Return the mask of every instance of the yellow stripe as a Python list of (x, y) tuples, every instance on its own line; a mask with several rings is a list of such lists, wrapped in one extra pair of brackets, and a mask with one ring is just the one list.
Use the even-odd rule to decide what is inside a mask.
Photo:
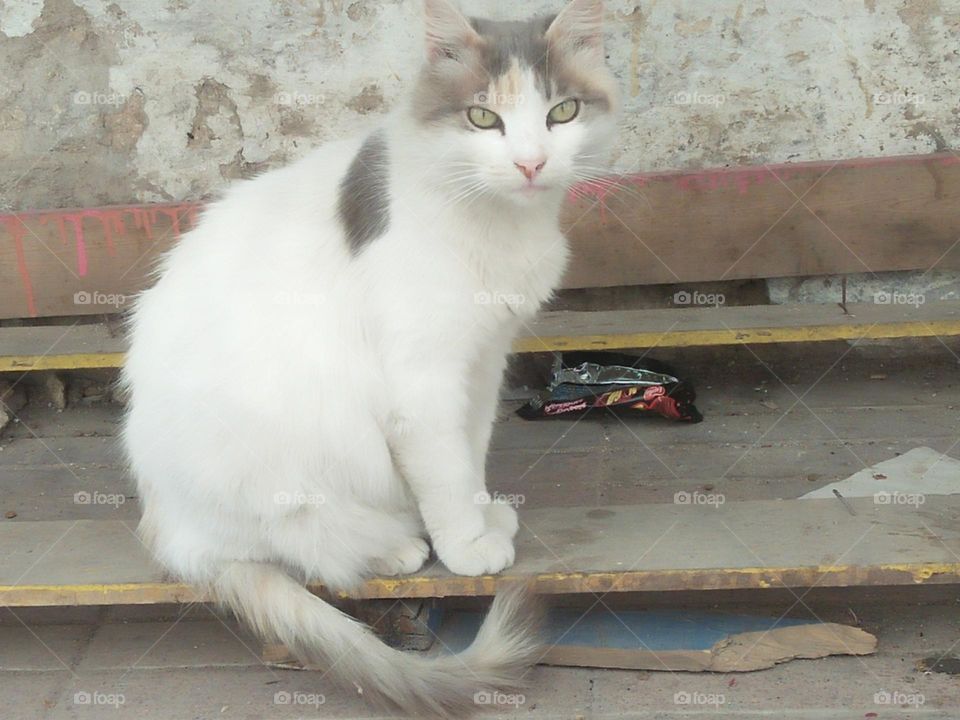
[[(956, 582), (960, 577), (960, 563), (891, 563), (862, 566), (850, 565), (841, 566), (761, 567), (674, 570), (642, 570), (626, 572), (564, 572), (537, 574), (534, 579), (542, 593), (605, 591), (642, 591), (649, 588), (660, 589), (668, 585), (670, 589), (695, 588), (704, 590), (730, 588), (765, 588), (782, 586), (782, 578), (789, 578), (792, 587), (822, 585), (825, 578), (844, 580), (842, 584), (851, 586), (923, 584), (935, 578), (941, 582)], [(207, 600), (191, 586), (183, 583), (152, 583), (34, 585), (0, 586), (0, 604), (12, 606), (63, 606), (111, 603), (151, 604)], [(458, 576), (430, 577), (423, 576), (369, 579), (356, 593), (336, 593), (341, 597), (363, 599), (408, 597), (479, 596), (493, 594), (501, 582), (516, 579), (508, 574), (503, 576), (462, 577)]]
[[(664, 332), (615, 333), (591, 335), (552, 335), (519, 337), (514, 343), (513, 350), (518, 353), (583, 350), (664, 347), (718, 346), (725, 345), (811, 342), (837, 340), (876, 339), (919, 337), (944, 337), (960, 335), (960, 319), (951, 320), (866, 324), (822, 325), (794, 327), (770, 327), (733, 329), (679, 330)], [(31, 356), (0, 356), (0, 372), (15, 371), (87, 369), (123, 367), (124, 353), (88, 353), (82, 354)]]
[(60, 355), (52, 354), (41, 356), (0, 356), (0, 372), (9, 371), (58, 370), (104, 368), (117, 368), (123, 365), (125, 353), (90, 353), (88, 354), (78, 354)]
[(948, 336), (960, 335), (960, 319), (941, 321), (809, 326), (803, 327), (781, 327), (695, 330), (685, 331), (626, 333), (569, 336), (565, 335), (518, 338), (514, 345), (514, 351), (519, 353), (601, 349), (620, 349), (638, 347), (679, 347), (733, 345), (742, 343), (759, 344), (842, 340)]

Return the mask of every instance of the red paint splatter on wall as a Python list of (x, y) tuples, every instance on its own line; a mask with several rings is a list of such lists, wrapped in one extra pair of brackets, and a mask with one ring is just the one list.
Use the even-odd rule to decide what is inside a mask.
[(52, 222), (56, 223), (62, 245), (69, 241), (67, 223), (72, 224), (77, 262), (77, 273), (81, 278), (87, 275), (88, 265), (85, 240), (83, 232), (82, 213), (60, 212), (53, 212), (37, 217), (38, 224), (45, 225)]
[[(142, 230), (147, 239), (152, 242), (162, 240), (168, 232), (175, 240), (179, 238), (185, 226), (195, 227), (200, 206), (196, 203), (145, 206), (122, 206), (73, 210), (31, 211), (13, 214), (0, 214), (0, 224), (14, 243), (18, 270), (27, 303), (28, 316), (37, 317), (37, 308), (35, 294), (27, 263), (24, 242), (32, 237), (41, 245), (42, 241), (25, 223), (33, 222), (43, 226), (51, 225), (56, 228), (61, 244), (73, 243), (76, 262), (76, 276), (80, 278), (86, 277), (90, 270), (90, 259), (84, 221), (94, 220), (99, 222), (108, 256), (116, 257), (116, 238), (127, 233), (126, 218), (132, 216), (135, 227)], [(156, 236), (155, 227), (158, 223), (158, 217), (164, 218), (166, 227), (163, 234)]]
[(37, 311), (31, 278), (26, 263), (23, 244), (23, 240), (27, 230), (20, 218), (15, 215), (0, 215), (0, 221), (4, 226), (7, 234), (12, 238), (15, 249), (18, 270), (25, 293), (28, 313), (29, 317), (37, 317)]
[(960, 163), (960, 157), (952, 154), (897, 156), (878, 158), (855, 158), (834, 163), (823, 161), (728, 168), (721, 168), (692, 172), (674, 171), (615, 176), (578, 183), (568, 192), (567, 201), (592, 200), (599, 205), (601, 224), (606, 222), (608, 198), (624, 188), (635, 188), (648, 186), (655, 183), (669, 183), (677, 190), (683, 192), (711, 192), (724, 189), (734, 188), (741, 194), (748, 194), (752, 187), (773, 183), (784, 183), (800, 177), (818, 178), (837, 169), (925, 163), (948, 166)]

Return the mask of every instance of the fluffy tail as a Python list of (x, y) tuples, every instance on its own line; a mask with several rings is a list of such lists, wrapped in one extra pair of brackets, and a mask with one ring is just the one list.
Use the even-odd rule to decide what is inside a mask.
[(427, 716), (464, 718), (479, 709), (474, 696), (503, 691), (518, 687), (524, 670), (538, 659), (540, 647), (537, 638), (539, 613), (528, 591), (523, 586), (498, 594), (473, 644), (457, 655), (426, 657), (389, 648), (370, 629), (317, 597), (277, 566), (248, 562), (232, 563), (213, 587), (218, 599), (229, 607), (266, 640), (282, 642), (304, 663), (321, 666), (344, 687), (357, 687), (366, 698), (419, 717)]

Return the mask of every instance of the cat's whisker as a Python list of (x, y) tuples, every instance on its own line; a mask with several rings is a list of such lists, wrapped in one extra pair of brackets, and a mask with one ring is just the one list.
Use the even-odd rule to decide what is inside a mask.
[(628, 182), (621, 176), (612, 176), (607, 173), (590, 173), (574, 172), (578, 182), (588, 184), (601, 190), (606, 194), (621, 195), (644, 201), (650, 208), (652, 205), (646, 196), (635, 183)]

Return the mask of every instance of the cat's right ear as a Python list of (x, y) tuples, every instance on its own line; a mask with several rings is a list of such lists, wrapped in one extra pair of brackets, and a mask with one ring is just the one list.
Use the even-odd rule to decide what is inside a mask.
[(480, 43), (480, 37), (463, 14), (448, 0), (425, 0), (426, 40), (428, 60), (432, 62), (444, 59), (458, 60), (462, 51)]

